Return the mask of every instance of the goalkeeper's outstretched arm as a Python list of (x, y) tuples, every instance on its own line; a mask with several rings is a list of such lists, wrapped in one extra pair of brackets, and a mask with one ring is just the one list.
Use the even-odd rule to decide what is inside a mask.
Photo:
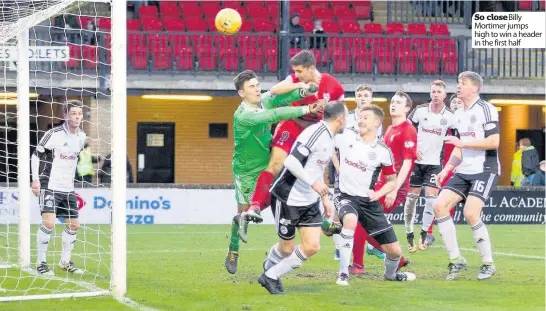
[(245, 112), (238, 116), (236, 120), (241, 123), (241, 125), (250, 127), (255, 126), (259, 124), (270, 124), (278, 122), (282, 120), (286, 120), (300, 117), (311, 112), (311, 106), (301, 106), (297, 107), (282, 107), (270, 110), (266, 110), (258, 112)]
[(286, 79), (280, 82), (273, 86), (270, 90), (271, 94), (276, 95), (284, 94), (298, 89), (305, 88), (306, 84), (303, 82), (293, 82), (292, 76), (288, 76)]

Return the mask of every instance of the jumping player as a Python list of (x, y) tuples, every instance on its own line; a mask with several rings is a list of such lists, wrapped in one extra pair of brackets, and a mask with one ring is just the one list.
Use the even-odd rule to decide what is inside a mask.
[[(258, 177), (253, 197), (248, 212), (242, 214), (240, 221), (240, 228), (245, 231), (247, 227), (246, 221), (262, 222), (260, 211), (264, 209), (268, 200), (270, 187), (274, 178), (280, 171), (286, 158), (299, 134), (307, 127), (318, 122), (322, 119), (322, 112), (309, 114), (297, 119), (288, 120), (280, 122), (277, 126), (274, 134), (270, 160), (268, 166)], [(344, 94), (344, 90), (340, 83), (332, 76), (326, 73), (320, 73), (316, 68), (316, 59), (312, 52), (308, 50), (303, 50), (290, 59), (290, 63), (295, 73), (291, 75), (281, 82), (271, 88), (271, 92), (279, 94), (287, 93), (299, 88), (304, 84), (312, 83), (318, 85), (318, 92), (292, 104), (294, 106), (308, 105), (318, 102), (323, 106), (325, 102), (343, 100)], [(240, 233), (240, 235), (246, 235), (246, 233)]]
[[(279, 121), (298, 117), (318, 111), (318, 106), (313, 105), (294, 107), (274, 107), (284, 106), (307, 95), (307, 89), (297, 89), (286, 94), (275, 96), (269, 93), (261, 94), (261, 87), (256, 75), (253, 71), (248, 70), (242, 72), (234, 78), (234, 84), (242, 102), (234, 114), (234, 152), (232, 165), (236, 198), (238, 205), (238, 213), (242, 212), (249, 207), (251, 197), (258, 174), (265, 169), (269, 160), (269, 147), (271, 140), (271, 124)], [(229, 249), (225, 261), (225, 266), (229, 273), (236, 274), (239, 255), (239, 213), (233, 219)]]

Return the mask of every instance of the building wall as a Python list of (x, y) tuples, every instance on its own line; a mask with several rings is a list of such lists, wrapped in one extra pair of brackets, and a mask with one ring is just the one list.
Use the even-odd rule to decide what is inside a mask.
[[(170, 102), (162, 100), (145, 100), (134, 96), (128, 98), (128, 129), (127, 146), (130, 159), (136, 174), (136, 162), (137, 122), (176, 122), (175, 143), (175, 183), (204, 184), (232, 184), (231, 165), (231, 160), (233, 149), (232, 117), (233, 113), (241, 101), (237, 98), (216, 98), (209, 102), (186, 102), (180, 101)], [(499, 114), (501, 126), (501, 136), (500, 159), (503, 170), (501, 180), (503, 185), (509, 185), (511, 164), (514, 151), (516, 133), (516, 129), (535, 128), (542, 128), (544, 124), (544, 114), (541, 107), (525, 106), (503, 106)], [(228, 123), (228, 139), (208, 139), (208, 123)], [(391, 123), (387, 108), (387, 103), (380, 103), (387, 115), (384, 125), (385, 129)], [(349, 109), (354, 108), (354, 103), (348, 102)]]

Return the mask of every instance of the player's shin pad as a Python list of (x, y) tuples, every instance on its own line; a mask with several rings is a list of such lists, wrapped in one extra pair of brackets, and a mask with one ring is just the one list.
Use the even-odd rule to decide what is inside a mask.
[(414, 231), (414, 218), (416, 210), (416, 203), (418, 198), (419, 197), (414, 194), (409, 194), (407, 199), (404, 205), (404, 223), (405, 225), (406, 233), (410, 233)]

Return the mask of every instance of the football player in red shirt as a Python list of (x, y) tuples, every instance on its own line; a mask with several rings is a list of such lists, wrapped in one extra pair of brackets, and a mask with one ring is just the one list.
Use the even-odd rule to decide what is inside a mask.
[[(320, 113), (312, 113), (297, 119), (282, 121), (276, 127), (272, 142), (272, 147), (270, 159), (268, 166), (259, 176), (256, 183), (255, 191), (251, 200), (251, 207), (240, 216), (239, 230), (245, 237), (248, 226), (248, 221), (261, 222), (260, 211), (266, 208), (269, 204), (269, 189), (274, 178), (280, 171), (295, 141), (302, 131), (309, 126), (323, 119), (322, 109)], [(303, 50), (290, 59), (290, 63), (295, 73), (289, 76), (284, 80), (272, 87), (270, 91), (275, 94), (283, 94), (303, 87), (307, 84), (312, 83), (318, 85), (318, 92), (293, 103), (292, 106), (299, 106), (308, 105), (317, 102), (321, 105), (331, 101), (343, 100), (344, 96), (344, 90), (339, 81), (329, 74), (325, 73), (320, 73), (316, 68), (316, 59), (313, 53), (308, 50)]]
[[(463, 106), (463, 102), (458, 98), (456, 94), (453, 94), (450, 99), (450, 109), (454, 112)], [(454, 146), (450, 144), (444, 144), (444, 156), (442, 166), (445, 167), (449, 160), (451, 156)], [(432, 223), (429, 228), (426, 243), (428, 247), (433, 244), (435, 240), (433, 233), (433, 229), (434, 223)], [(453, 175), (454, 171), (453, 169), (442, 183), (442, 187), (446, 185)], [(456, 209), (454, 205), (450, 212), (452, 219), (454, 216)], [(449, 131), (447, 135), (450, 135)]]
[[(391, 100), (389, 110), (391, 115), (392, 123), (385, 132), (384, 139), (385, 144), (391, 149), (394, 159), (394, 165), (397, 172), (397, 185), (394, 191), (391, 192), (379, 200), (384, 209), (385, 213), (389, 213), (404, 202), (409, 192), (410, 186), (409, 180), (411, 171), (413, 170), (414, 163), (417, 157), (416, 149), (417, 145), (417, 133), (415, 128), (410, 121), (407, 120), (407, 116), (412, 106), (412, 101), (408, 94), (401, 92), (397, 92)], [(353, 264), (350, 272), (353, 274), (359, 274), (363, 273), (364, 243), (354, 244), (353, 251)], [(379, 250), (381, 250), (380, 244), (372, 237), (368, 237), (367, 240), (370, 245)], [(380, 176), (379, 182), (376, 184), (375, 189), (380, 189), (386, 181), (384, 176)], [(404, 266), (408, 264), (407, 258), (402, 257), (399, 266)], [(367, 232), (356, 230), (355, 236), (358, 234), (363, 235)]]

